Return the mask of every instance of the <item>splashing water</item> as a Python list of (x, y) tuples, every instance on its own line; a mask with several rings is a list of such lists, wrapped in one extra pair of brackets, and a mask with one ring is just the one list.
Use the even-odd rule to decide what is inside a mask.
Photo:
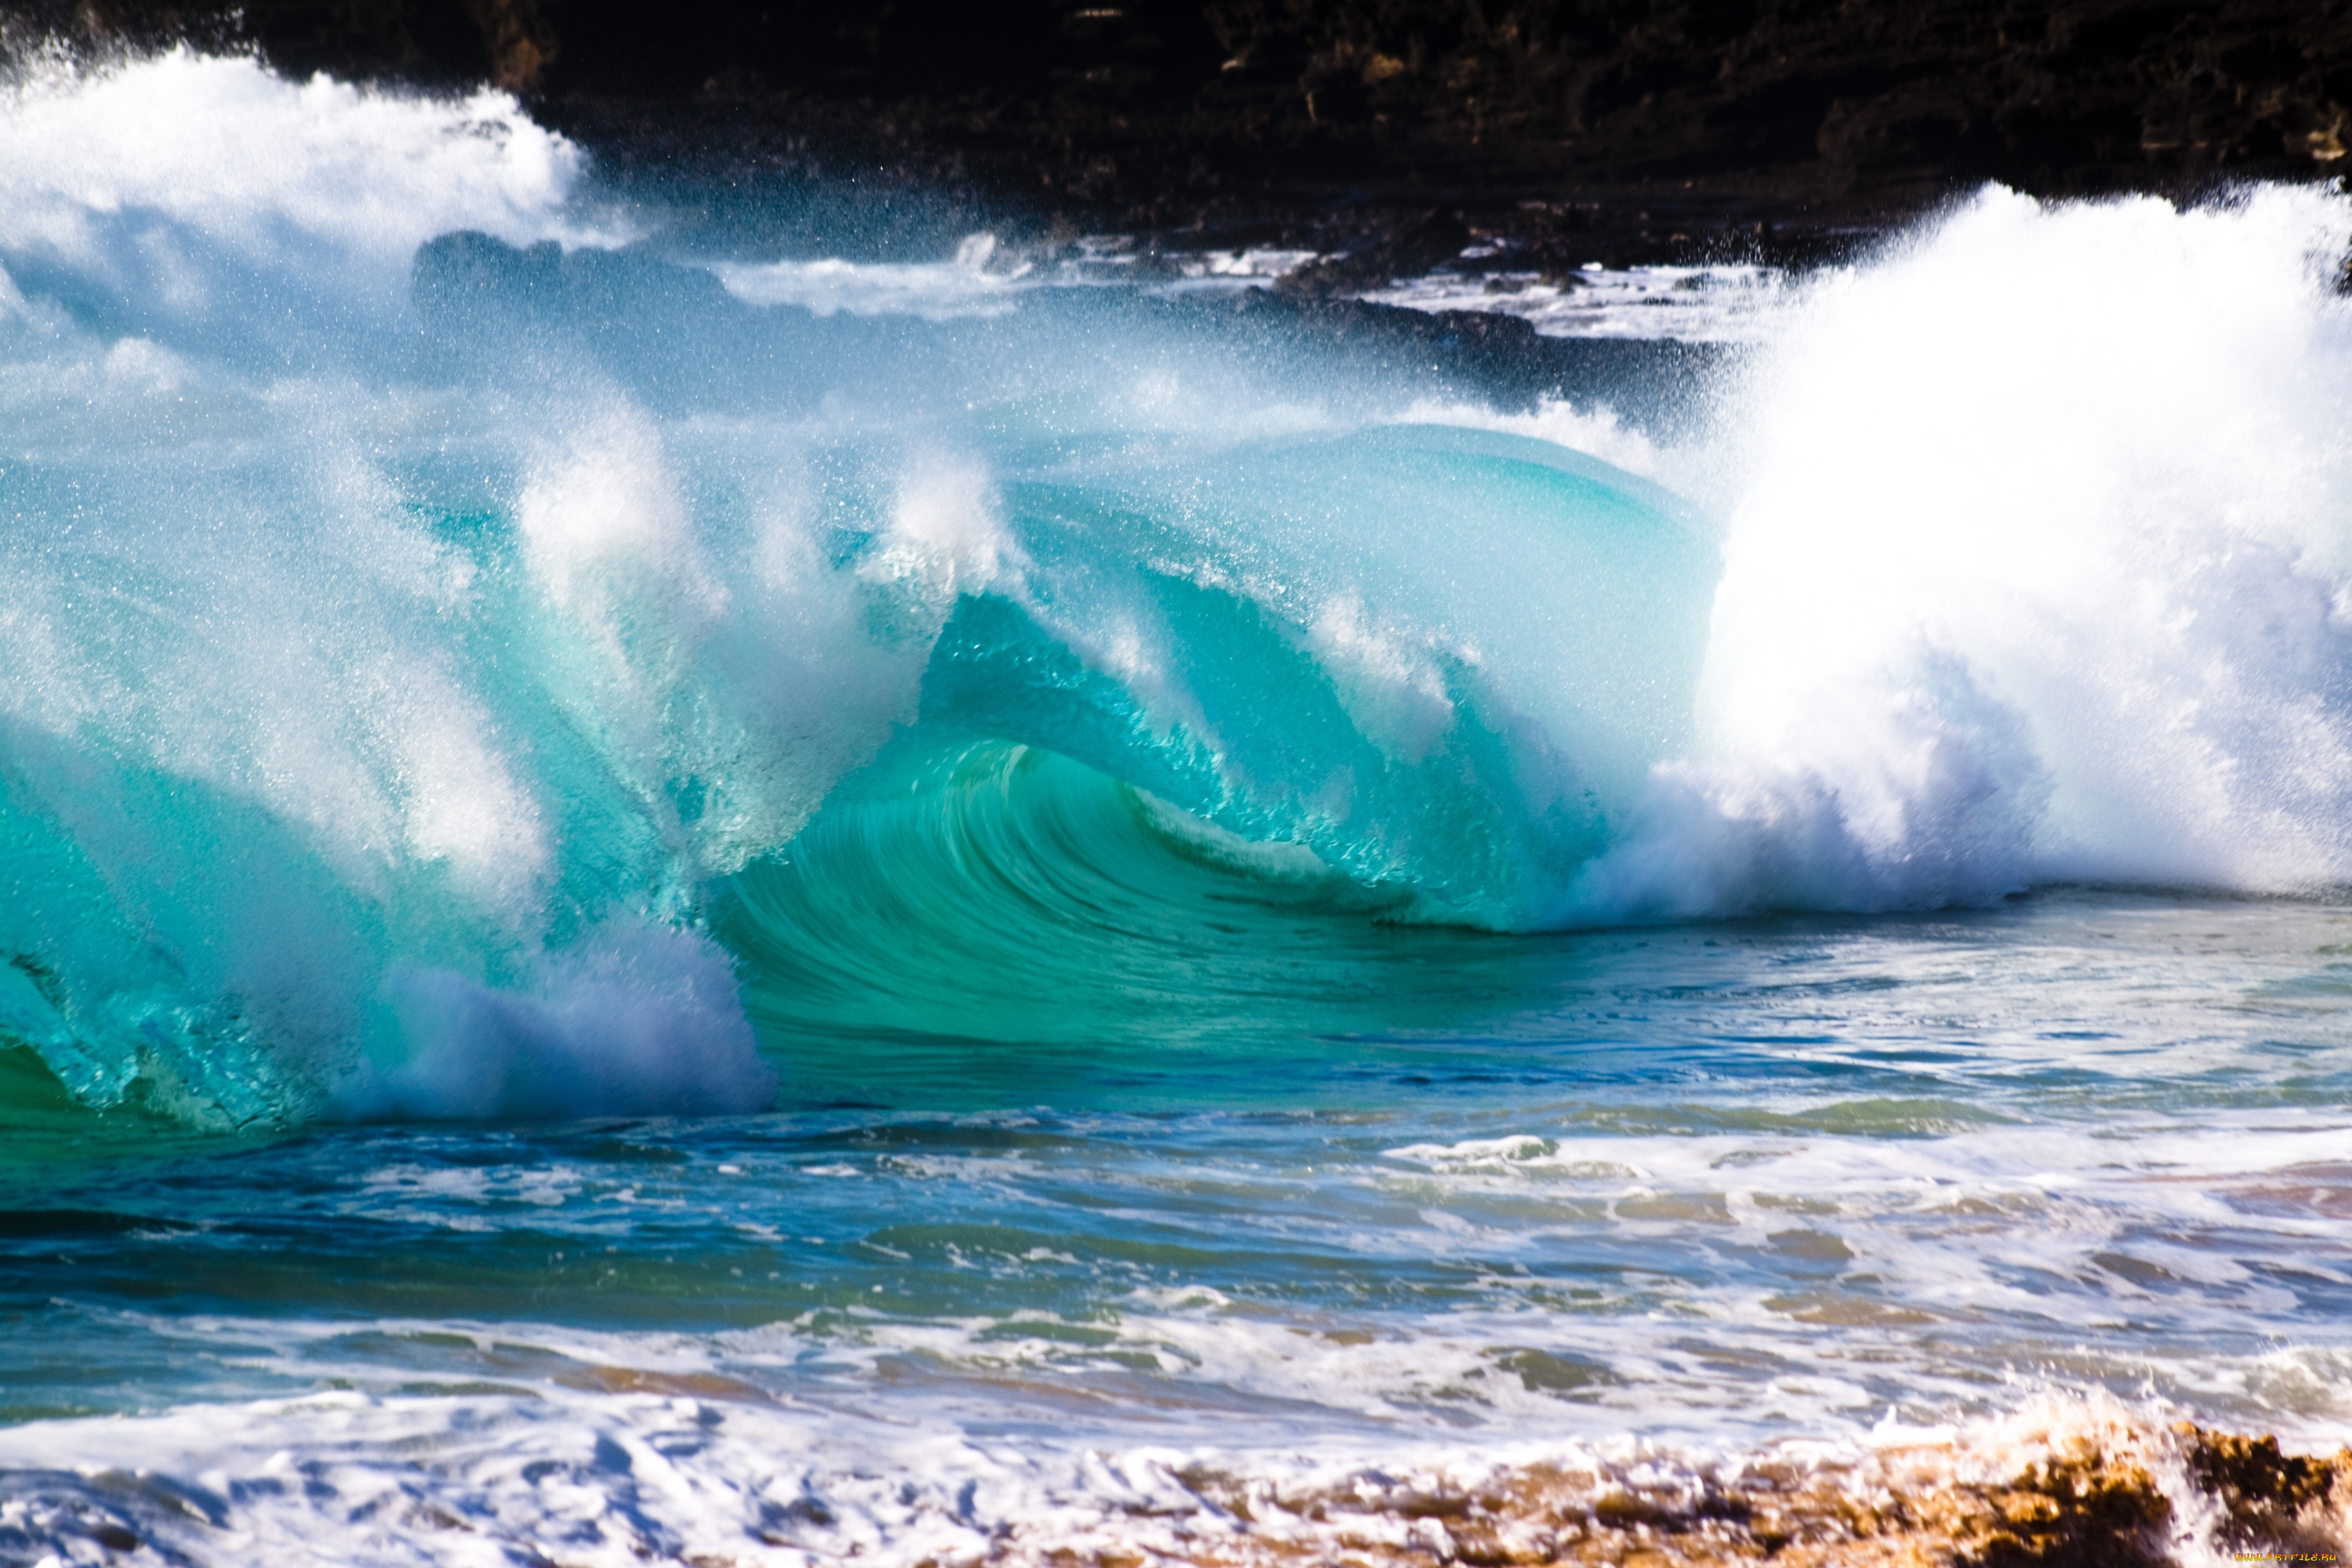
[(1655, 826), (1591, 879), (1591, 905), (1697, 913), (1772, 905), (1864, 909), (1971, 900), (2058, 879), (2303, 891), (2346, 878), (2346, 443), (2335, 416), (2352, 370), (2346, 304), (2326, 286), (2347, 239), (2340, 199), (2260, 190), (2228, 206), (2180, 214), (2154, 200), (2054, 209), (1991, 192), (1855, 275), (1825, 281), (1731, 399), (1737, 457), (1702, 700), (1707, 744), (1660, 772)]

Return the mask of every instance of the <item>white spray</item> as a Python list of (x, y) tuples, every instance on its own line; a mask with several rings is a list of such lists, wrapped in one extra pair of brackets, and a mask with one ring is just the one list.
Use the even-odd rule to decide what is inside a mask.
[(2352, 208), (2330, 193), (2271, 189), (2194, 211), (2149, 199), (2050, 207), (1994, 189), (1864, 267), (1819, 283), (1782, 324), (1776, 345), (1727, 397), (1707, 478), (1731, 496), (1702, 701), (1702, 746), (1658, 773), (1637, 828), (1578, 882), (1567, 915), (1727, 913), (1777, 905), (1870, 909), (1976, 900), (2062, 878), (2296, 891), (2352, 877), (2352, 453), (2342, 416), (2352, 384), (2352, 310), (2330, 288), (2352, 229)]

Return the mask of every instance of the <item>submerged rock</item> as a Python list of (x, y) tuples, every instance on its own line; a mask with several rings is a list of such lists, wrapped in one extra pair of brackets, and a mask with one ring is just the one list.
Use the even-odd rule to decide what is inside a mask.
[(1375, 289), (1397, 279), (1423, 275), (1454, 261), (1475, 242), (1473, 234), (1457, 213), (1433, 210), (1338, 255), (1311, 261), (1284, 277), (1278, 286), (1286, 291), (1314, 297)]
[(1201, 1564), (1337, 1560), (1365, 1563), (1708, 1565), (1770, 1562), (1787, 1568), (2152, 1568), (2220, 1552), (2242, 1560), (2334, 1562), (2352, 1539), (2352, 1449), (2324, 1458), (2284, 1455), (2276, 1443), (2181, 1425), (2169, 1432), (2063, 1406), (2041, 1417), (2015, 1417), (1940, 1441), (1885, 1447), (1858, 1458), (1823, 1460), (1757, 1455), (1695, 1468), (1659, 1450), (1591, 1461), (1503, 1467), (1480, 1474), (1358, 1475), (1339, 1485), (1292, 1489), (1203, 1468), (1184, 1475), (1185, 1483), (1240, 1522), (1235, 1536), (1186, 1554)]

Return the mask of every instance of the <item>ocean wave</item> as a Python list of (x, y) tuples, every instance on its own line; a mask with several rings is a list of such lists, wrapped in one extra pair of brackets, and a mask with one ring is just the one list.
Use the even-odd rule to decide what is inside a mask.
[[(0, 929), (0, 1026), (80, 1101), (236, 1128), (356, 1111), (488, 1115), (751, 1105), (765, 1077), (743, 1040), (945, 1014), (860, 974), (908, 921), (981, 972), (1054, 967), (1046, 933), (1111, 974), (1213, 938), (1213, 898), (1357, 931), (1415, 922), (1514, 931), (1805, 909), (1869, 910), (1983, 902), (2057, 879), (2293, 892), (2352, 880), (2352, 551), (2344, 530), (2352, 322), (2331, 281), (2352, 229), (2340, 195), (2260, 189), (2189, 210), (2149, 200), (2044, 205), (1991, 190), (1855, 265), (1757, 305), (1748, 349), (1674, 406), (1486, 408), (1407, 363), (1379, 371), (1113, 290), (1001, 290), (976, 254), (861, 275), (889, 297), (809, 292), (834, 273), (665, 251), (656, 212), (618, 221), (581, 152), (494, 92), (456, 100), (270, 78), (257, 63), (180, 51), (99, 69), (26, 66), (0, 103), (0, 394), (11, 526), (0, 548), (0, 827), (14, 847)], [(923, 306), (929, 268), (947, 268), (986, 310)], [(469, 1079), (461, 1037), (509, 1065)]]

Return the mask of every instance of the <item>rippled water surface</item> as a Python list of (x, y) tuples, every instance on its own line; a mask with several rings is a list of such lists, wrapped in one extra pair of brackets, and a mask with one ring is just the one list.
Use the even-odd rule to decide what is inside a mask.
[(1529, 938), (1429, 933), (1235, 903), (1256, 939), (1219, 956), (1228, 1013), (1152, 1039), (931, 1040), (884, 1057), (865, 1034), (797, 1050), (784, 1111), (717, 1121), (605, 1121), (544, 1130), (326, 1130), (254, 1144), (152, 1149), (91, 1133), (8, 1170), (6, 1385), (16, 1419), (344, 1388), (471, 1395), (701, 1377), (821, 1408), (887, 1398), (976, 1431), (1281, 1442), (1302, 1432), (1589, 1434), (1622, 1427), (1741, 1442), (2001, 1406), (2040, 1381), (2158, 1393), (2210, 1419), (2325, 1433), (2345, 1419), (2352, 1375), (2350, 917), (2327, 907), (2058, 891), (1969, 916), (1760, 923)]

